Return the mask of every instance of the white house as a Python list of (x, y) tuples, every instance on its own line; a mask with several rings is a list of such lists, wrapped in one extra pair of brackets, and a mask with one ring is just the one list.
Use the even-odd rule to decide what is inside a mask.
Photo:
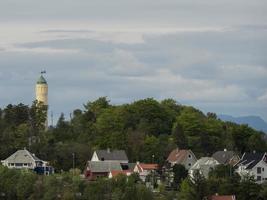
[(94, 151), (93, 155), (91, 159), (91, 161), (110, 161), (124, 163), (128, 163), (128, 158), (124, 150), (112, 150), (109, 149), (105, 150), (98, 150)]
[(28, 151), (29, 150), (24, 149), (23, 150), (19, 150), (14, 153), (6, 159), (5, 160), (1, 160), (1, 162), (3, 166), (7, 166), (8, 168), (25, 169), (34, 169), (37, 167), (45, 167), (47, 164), (47, 162), (42, 160), (38, 158), (33, 154)]
[(236, 169), (236, 172), (242, 177), (249, 176), (253, 176), (255, 179), (257, 183), (261, 183), (265, 181), (267, 181), (267, 153), (259, 153), (254, 151), (253, 153), (244, 153), (241, 158), (239, 162), (235, 165)]
[(158, 164), (149, 164), (141, 163), (137, 162), (135, 167), (134, 168), (134, 172), (139, 174), (140, 179), (145, 182), (147, 176), (151, 174), (151, 175), (155, 175), (157, 169), (158, 171), (159, 167)]
[(189, 173), (190, 177), (192, 177), (193, 179), (195, 171), (197, 171), (206, 178), (208, 178), (208, 176), (209, 172), (213, 169), (218, 165), (221, 164), (218, 161), (211, 157), (203, 157), (200, 159), (190, 168)]

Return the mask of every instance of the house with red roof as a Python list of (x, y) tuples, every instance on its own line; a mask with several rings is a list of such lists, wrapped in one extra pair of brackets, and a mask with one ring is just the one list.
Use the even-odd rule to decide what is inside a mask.
[(197, 159), (193, 152), (189, 149), (182, 149), (176, 148), (170, 153), (167, 159), (167, 162), (171, 164), (171, 167), (175, 165), (175, 164), (179, 164), (184, 165), (187, 170), (188, 170), (196, 163)]
[(153, 164), (149, 163), (151, 164), (141, 163), (137, 162), (134, 168), (134, 172), (138, 173), (141, 180), (145, 182), (147, 176), (153, 174), (155, 174), (158, 169), (159, 169), (159, 165), (157, 164)]
[(111, 178), (118, 177), (116, 176), (123, 174), (121, 175), (129, 176), (134, 172), (131, 170), (112, 170), (109, 172), (109, 176), (107, 177)]
[(235, 195), (219, 195), (217, 194), (212, 196), (208, 199), (211, 200), (236, 200)]

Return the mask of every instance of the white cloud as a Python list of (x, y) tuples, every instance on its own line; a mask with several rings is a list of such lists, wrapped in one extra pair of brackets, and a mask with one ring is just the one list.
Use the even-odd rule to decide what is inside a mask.
[(227, 65), (229, 66), (223, 65), (225, 66), (220, 66), (219, 69), (220, 77), (225, 79), (240, 80), (247, 80), (245, 81), (256, 79), (262, 79), (262, 78), (266, 79), (267, 75), (267, 66), (248, 65)]
[(43, 47), (41, 48), (27, 48), (15, 47), (11, 47), (7, 49), (4, 51), (9, 52), (15, 52), (13, 53), (20, 52), (24, 53), (41, 54), (68, 54), (79, 53), (79, 50), (77, 49), (63, 49), (47, 48)]
[(267, 105), (267, 90), (265, 93), (258, 97), (258, 100), (261, 101)]

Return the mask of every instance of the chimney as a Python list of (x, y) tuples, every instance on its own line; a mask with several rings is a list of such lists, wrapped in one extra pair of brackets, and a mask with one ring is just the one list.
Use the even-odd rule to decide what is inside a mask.
[(224, 151), (225, 152), (228, 150), (225, 148)]

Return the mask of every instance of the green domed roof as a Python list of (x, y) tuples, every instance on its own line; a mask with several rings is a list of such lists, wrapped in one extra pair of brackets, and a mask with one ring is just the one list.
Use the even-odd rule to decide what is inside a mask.
[(41, 75), (39, 79), (37, 80), (37, 84), (47, 84), (47, 83), (44, 77)]

